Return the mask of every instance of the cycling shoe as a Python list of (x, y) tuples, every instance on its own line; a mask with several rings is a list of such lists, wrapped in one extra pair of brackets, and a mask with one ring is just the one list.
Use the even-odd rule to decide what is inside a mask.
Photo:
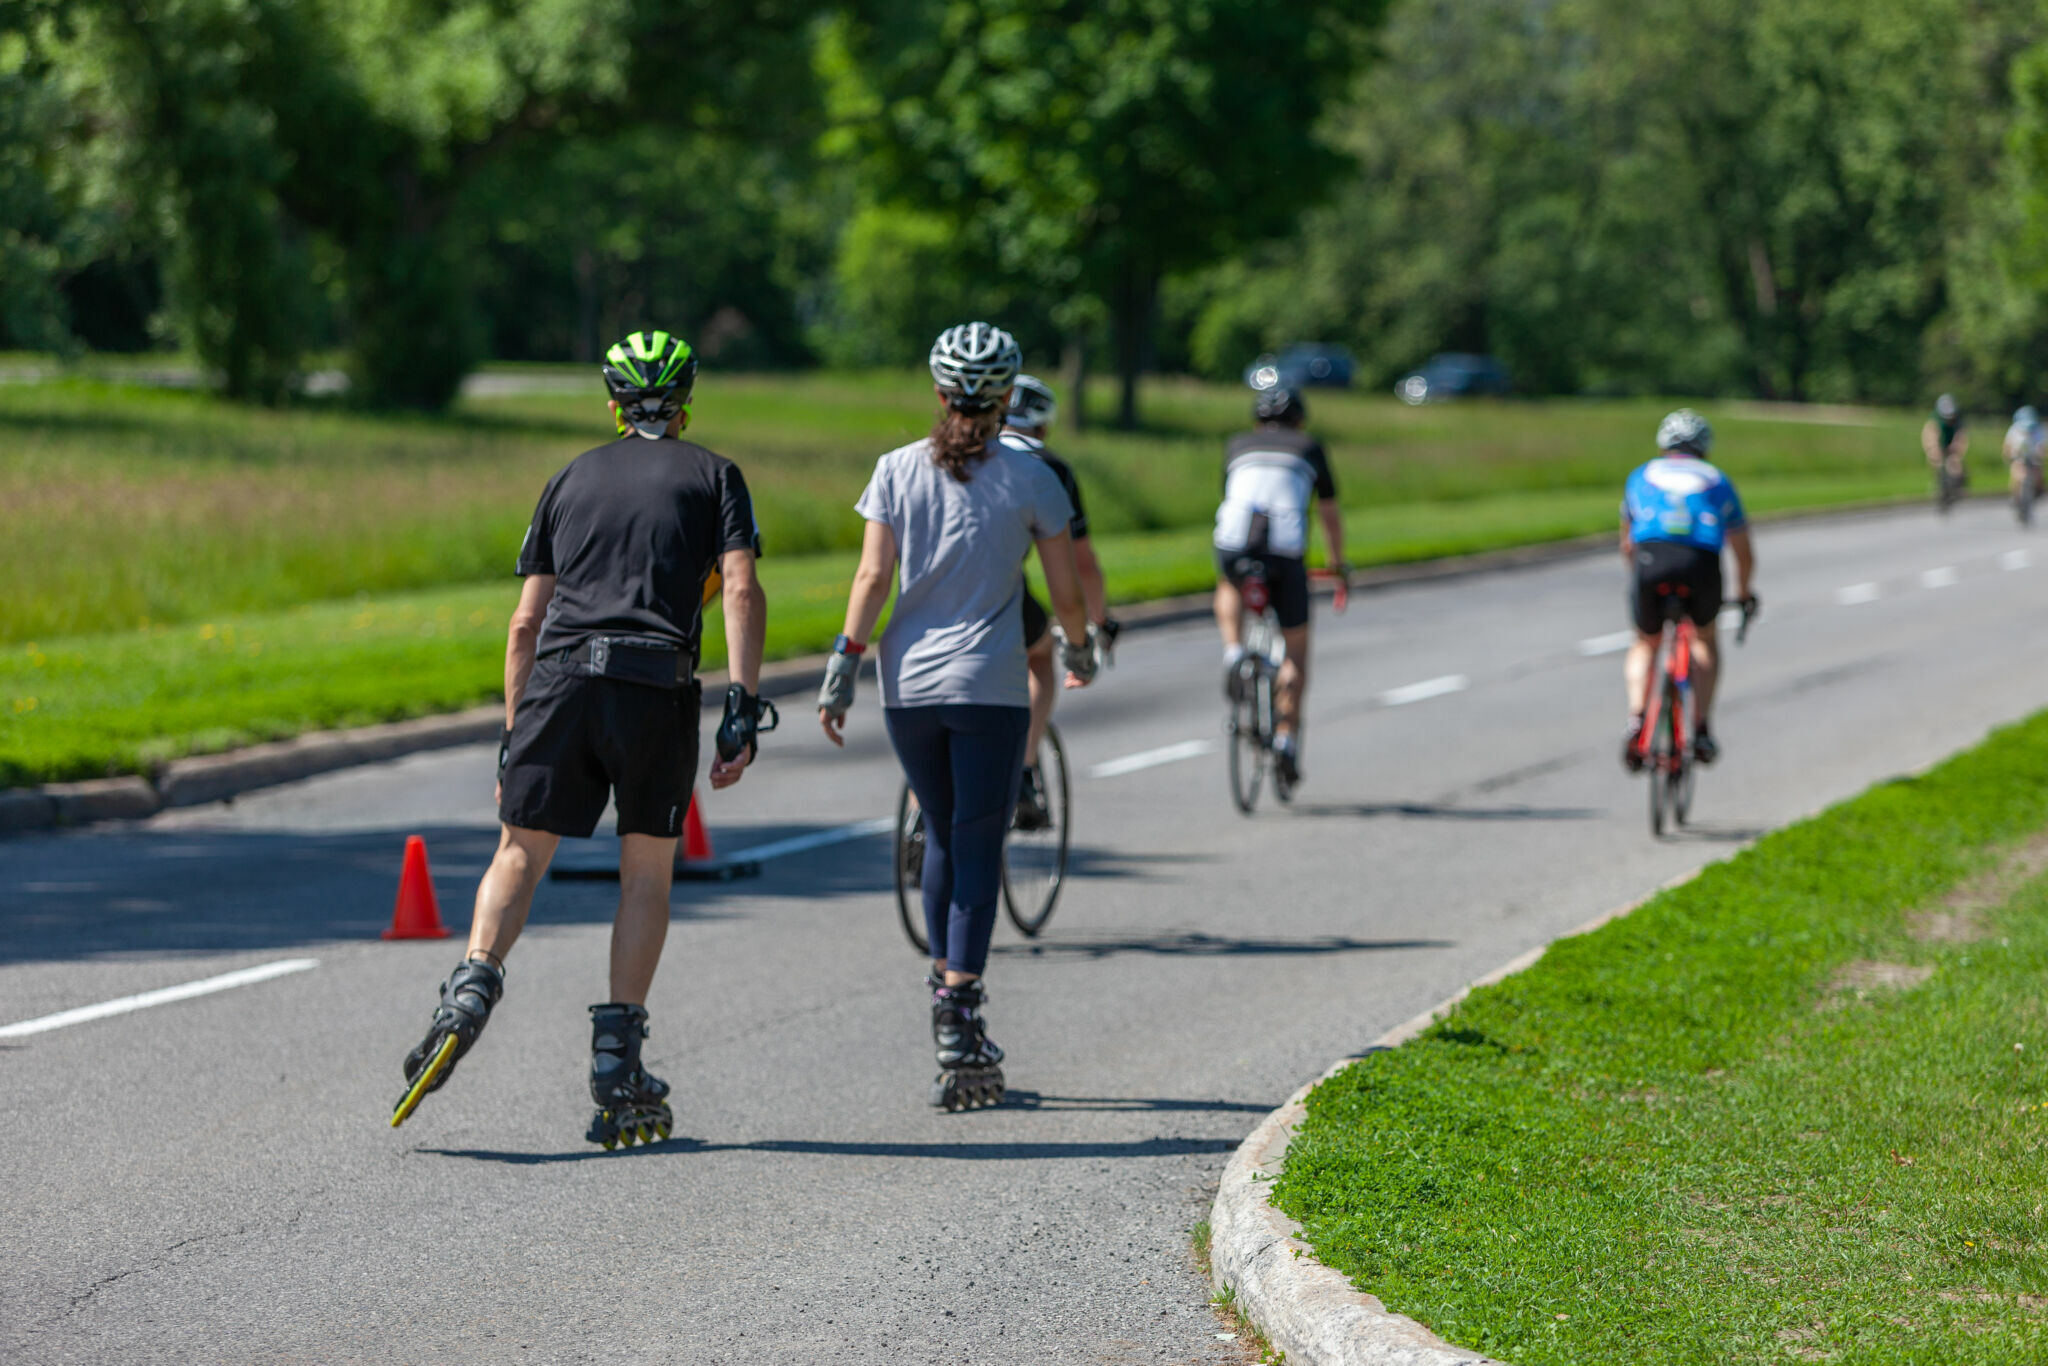
[(1692, 756), (1695, 762), (1702, 765), (1711, 765), (1718, 758), (1719, 752), (1718, 746), (1711, 734), (1706, 729), (1702, 728), (1695, 731), (1692, 748)]
[(1632, 774), (1641, 772), (1645, 765), (1645, 756), (1641, 746), (1643, 719), (1639, 716), (1631, 719), (1626, 730), (1622, 755), (1622, 760), (1625, 770)]

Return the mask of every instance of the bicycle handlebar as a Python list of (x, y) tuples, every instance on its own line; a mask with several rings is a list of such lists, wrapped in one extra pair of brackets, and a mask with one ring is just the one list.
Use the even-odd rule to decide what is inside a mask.
[(1742, 616), (1736, 635), (1737, 644), (1744, 644), (1750, 624), (1760, 611), (1760, 601), (1754, 593), (1739, 602)]
[(1307, 572), (1311, 583), (1330, 583), (1334, 585), (1332, 604), (1335, 612), (1341, 616), (1348, 608), (1350, 569), (1348, 565), (1341, 564), (1331, 568), (1312, 568)]

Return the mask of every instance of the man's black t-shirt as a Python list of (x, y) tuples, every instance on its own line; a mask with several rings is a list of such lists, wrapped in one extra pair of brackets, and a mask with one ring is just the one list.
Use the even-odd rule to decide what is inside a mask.
[(1000, 433), (999, 440), (1012, 448), (1035, 456), (1050, 467), (1068, 496), (1073, 512), (1068, 529), (1073, 539), (1080, 540), (1089, 537), (1089, 527), (1078, 482), (1070, 466), (1061, 458), (1052, 453), (1042, 440), (1011, 428)]
[(759, 535), (745, 482), (737, 466), (695, 444), (669, 437), (653, 441), (631, 435), (580, 455), (551, 480), (541, 496), (516, 564), (518, 575), (554, 574), (557, 581), (538, 643), (542, 656), (573, 648), (599, 634), (673, 641), (696, 660), (701, 632), (701, 606), (705, 583), (726, 551), (748, 549), (760, 554)]

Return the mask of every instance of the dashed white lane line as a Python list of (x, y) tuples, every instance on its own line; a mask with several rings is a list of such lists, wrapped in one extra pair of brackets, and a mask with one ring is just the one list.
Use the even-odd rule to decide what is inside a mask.
[(1379, 694), (1378, 701), (1386, 707), (1400, 706), (1462, 691), (1469, 687), (1471, 681), (1464, 674), (1446, 675), (1391, 689)]
[(1576, 649), (1581, 656), (1590, 657), (1605, 655), (1626, 649), (1634, 640), (1635, 634), (1633, 630), (1625, 630), (1579, 640)]
[(2002, 570), (2012, 571), (2027, 568), (2031, 563), (2030, 552), (2022, 549), (2004, 552), (1998, 556), (1997, 563)]
[(1924, 571), (1919, 578), (1923, 587), (1931, 589), (1942, 588), (1956, 584), (1960, 577), (1958, 571), (1953, 566), (1941, 566)]
[(0, 1027), (0, 1039), (26, 1036), (253, 984), (317, 967), (318, 959), (294, 957), (179, 985), (106, 1001)]
[(1182, 742), (1125, 756), (1097, 764), (1088, 771), (1090, 779), (1106, 779), (1188, 759), (1214, 752), (1219, 747), (1217, 741), (1209, 739), (1196, 739)]
[(1881, 594), (1880, 584), (1874, 582), (1863, 582), (1836, 589), (1835, 600), (1839, 605), (1853, 605), (1875, 601)]
[(895, 824), (894, 817), (879, 817), (868, 820), (736, 850), (726, 856), (728, 861), (764, 861), (892, 831)]

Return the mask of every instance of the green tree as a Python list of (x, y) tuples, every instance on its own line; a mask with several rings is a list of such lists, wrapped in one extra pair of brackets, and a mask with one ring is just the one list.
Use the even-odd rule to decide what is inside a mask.
[(948, 218), (983, 272), (1025, 281), (1077, 312), (1098, 299), (1112, 317), (1125, 426), (1136, 423), (1136, 379), (1152, 346), (1162, 279), (1286, 232), (1343, 167), (1343, 157), (1318, 134), (1325, 111), (1346, 91), (1382, 9), (1380, 0), (1306, 0), (1283, 6), (1237, 0), (915, 0), (836, 22), (819, 48), (840, 150), (860, 156), (878, 204)]

